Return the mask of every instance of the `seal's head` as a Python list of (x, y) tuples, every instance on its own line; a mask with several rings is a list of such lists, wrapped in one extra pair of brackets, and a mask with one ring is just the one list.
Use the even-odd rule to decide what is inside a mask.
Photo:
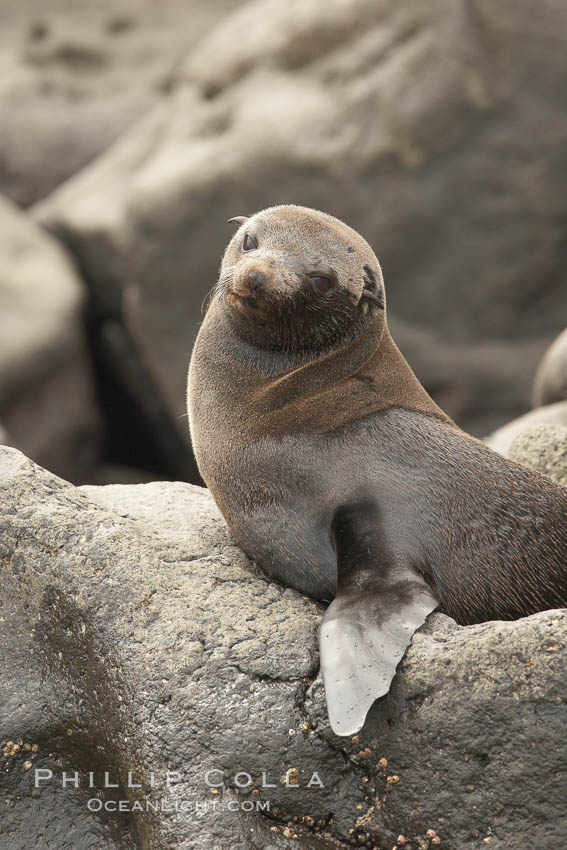
[(289, 351), (325, 351), (356, 338), (370, 321), (383, 323), (385, 304), (384, 286), (379, 264), (371, 248), (359, 234), (336, 218), (313, 209), (292, 205), (280, 205), (263, 210), (250, 217), (237, 217), (230, 220), (240, 225), (225, 252), (213, 298), (222, 301), (240, 335), (258, 347)]

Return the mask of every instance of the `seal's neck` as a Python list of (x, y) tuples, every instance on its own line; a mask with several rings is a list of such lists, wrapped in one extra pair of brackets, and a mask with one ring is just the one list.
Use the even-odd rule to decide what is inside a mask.
[(449, 416), (434, 402), (420, 382), (390, 335), (389, 328), (385, 325), (380, 344), (369, 361), (359, 370), (358, 379), (371, 382), (376, 399), (384, 409), (391, 407), (399, 407), (423, 413), (453, 424)]
[(224, 375), (223, 386), (219, 394), (233, 424), (242, 418), (248, 439), (263, 434), (277, 435), (327, 432), (393, 407), (405, 408), (450, 422), (449, 418), (434, 402), (420, 383), (392, 339), (383, 313), (371, 319), (361, 334), (343, 346), (321, 354), (287, 354), (257, 349), (237, 336), (224, 309), (214, 309), (203, 325), (195, 353), (208, 358), (211, 374)]
[(286, 432), (306, 429), (310, 432), (333, 430), (353, 421), (396, 407), (407, 409), (450, 422), (450, 418), (436, 405), (419, 381), (392, 339), (385, 321), (379, 335), (372, 326), (354, 341), (297, 367), (255, 382), (249, 393), (249, 404), (272, 419), (271, 431)]

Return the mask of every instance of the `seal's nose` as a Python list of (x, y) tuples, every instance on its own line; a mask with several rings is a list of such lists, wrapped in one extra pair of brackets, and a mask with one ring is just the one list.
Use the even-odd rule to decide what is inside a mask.
[(259, 288), (263, 286), (265, 282), (265, 275), (261, 272), (253, 271), (248, 274), (247, 279), (251, 294), (256, 294)]

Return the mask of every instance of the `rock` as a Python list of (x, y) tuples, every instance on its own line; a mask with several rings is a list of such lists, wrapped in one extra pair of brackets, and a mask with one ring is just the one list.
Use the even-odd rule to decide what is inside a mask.
[(525, 430), (515, 437), (509, 451), (509, 457), (513, 460), (535, 469), (552, 478), (562, 485), (567, 486), (567, 428), (553, 425), (538, 425)]
[(83, 322), (84, 295), (83, 286), (61, 246), (9, 201), (0, 198), (0, 418), (8, 439), (39, 462), (63, 477), (80, 482), (89, 476), (99, 459), (100, 425), (86, 344)]
[(50, 3), (48, 10), (33, 4), (22, 5), (18, 0), (3, 0), (2, 29), (0, 33), (1, 76), (0, 89), (0, 124), (2, 131), (0, 170), (0, 191), (25, 207), (41, 198), (103, 151), (152, 106), (169, 85), (169, 79), (180, 59), (199, 35), (227, 10), (236, 6), (239, 0), (217, 0), (204, 4), (172, 0), (158, 6), (150, 0), (133, 4), (127, 0), (104, 0), (71, 4), (58, 0)]
[[(220, 256), (230, 233), (224, 220), (276, 203), (293, 202), (321, 208), (347, 221), (372, 243), (384, 267), (391, 315), (429, 342), (441, 340), (448, 356), (441, 388), (423, 345), (411, 362), (426, 386), (435, 389), (462, 426), (483, 434), (527, 408), (529, 391), (526, 380), (564, 319), (567, 295), (564, 283), (567, 262), (562, 239), (567, 200), (556, 189), (567, 167), (564, 41), (567, 7), (549, 3), (541, 14), (532, 0), (503, 4), (406, 1), (390, 5), (367, 0), (292, 0), (254, 0), (225, 19), (191, 51), (173, 81), (171, 94), (97, 161), (57, 189), (35, 211), (39, 219), (69, 244), (95, 288), (120, 290), (131, 283), (126, 314), (176, 418), (183, 413), (187, 360), (200, 320), (200, 304), (215, 281)], [(495, 409), (475, 410), (477, 385), (491, 384)], [(528, 346), (511, 384), (507, 376), (519, 347)], [(464, 371), (450, 371), (453, 355)], [(490, 355), (496, 344), (502, 354), (496, 360)]]
[(485, 441), (491, 448), (508, 457), (512, 446), (515, 439), (524, 432), (538, 426), (554, 426), (567, 427), (567, 402), (557, 402), (557, 403), (534, 409), (501, 427), (487, 437)]
[[(567, 718), (564, 695), (567, 684), (567, 611), (548, 611), (513, 623), (497, 622), (462, 628), (443, 615), (433, 615), (415, 637), (388, 696), (375, 703), (365, 728), (353, 740), (335, 737), (328, 727), (315, 638), (323, 606), (269, 580), (236, 548), (208, 492), (188, 484), (164, 483), (76, 488), (39, 468), (14, 449), (0, 446), (0, 561), (4, 578), (0, 624), (0, 657), (3, 673), (0, 739), (3, 743), (1, 845), (8, 850), (39, 846), (61, 850), (82, 847), (200, 850), (280, 850), (366, 846), (390, 850), (401, 833), (416, 846), (432, 828), (441, 838), (441, 846), (472, 850), (490, 836), (493, 848), (562, 847), (567, 835), (565, 749), (561, 744)], [(63, 770), (72, 779), (77, 770), (79, 789), (61, 788)], [(133, 811), (116, 814), (111, 808), (120, 800)], [(117, 788), (103, 789), (105, 770)], [(92, 770), (94, 789), (88, 789), (88, 772)], [(111, 810), (99, 814), (96, 800)]]
[(538, 368), (534, 379), (533, 396), (534, 407), (567, 400), (567, 328), (557, 338), (546, 352)]

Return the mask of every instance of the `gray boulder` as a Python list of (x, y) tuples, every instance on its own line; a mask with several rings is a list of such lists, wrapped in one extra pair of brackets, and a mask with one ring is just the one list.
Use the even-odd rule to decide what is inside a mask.
[(567, 402), (559, 402), (534, 409), (512, 421), (507, 423), (488, 436), (485, 441), (489, 446), (505, 456), (509, 456), (512, 445), (518, 436), (527, 431), (539, 426), (552, 426), (567, 427)]
[(12, 442), (40, 463), (63, 477), (80, 482), (90, 474), (98, 460), (100, 425), (86, 344), (83, 315), (85, 296), (83, 286), (63, 248), (27, 215), (5, 199), (0, 198), (0, 419), (5, 440)]
[(567, 400), (567, 327), (557, 338), (546, 352), (538, 368), (534, 379), (533, 394), (533, 400), (534, 406), (539, 406)]
[[(321, 208), (349, 222), (372, 243), (383, 265), (391, 312), (417, 337), (411, 361), (419, 376), (463, 426), (481, 435), (529, 407), (528, 376), (561, 326), (567, 305), (566, 260), (562, 238), (567, 196), (556, 189), (567, 168), (567, 134), (565, 41), (567, 6), (548, 3), (543, 11), (530, 0), (455, 4), (446, 0), (388, 4), (367, 0), (292, 0), (253, 0), (224, 20), (190, 52), (174, 80), (172, 93), (102, 157), (60, 187), (35, 209), (38, 219), (68, 243), (95, 289), (119, 291), (129, 285), (126, 316), (175, 418), (183, 414), (187, 360), (201, 317), (201, 303), (215, 281), (220, 257), (228, 238), (226, 218), (285, 201)], [(487, 403), (475, 393), (479, 385), (490, 386)], [(432, 359), (428, 350), (442, 340), (442, 354)]]
[(495, 622), (462, 628), (443, 615), (433, 615), (414, 638), (388, 696), (376, 703), (362, 732), (352, 739), (336, 738), (328, 727), (315, 638), (323, 607), (267, 579), (234, 545), (208, 491), (178, 483), (77, 488), (34, 465), (15, 449), (0, 446), (0, 562), (3, 572), (0, 626), (0, 716), (2, 748), (0, 844), (4, 850), (102, 848), (179, 848), (183, 850), (317, 850), (356, 846), (389, 850), (395, 846), (514, 849), (564, 847), (566, 837), (567, 749), (565, 745), (567, 666), (567, 611), (549, 611), (513, 623)]
[(509, 450), (509, 457), (518, 462), (535, 469), (552, 478), (567, 487), (567, 428), (553, 425), (538, 425), (525, 430), (515, 438)]

